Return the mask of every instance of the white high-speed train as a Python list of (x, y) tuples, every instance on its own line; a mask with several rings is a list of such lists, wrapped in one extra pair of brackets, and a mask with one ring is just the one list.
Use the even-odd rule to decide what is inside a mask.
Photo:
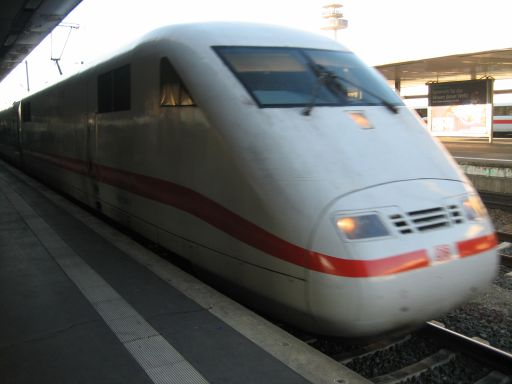
[(67, 193), (239, 287), (245, 297), (286, 321), (320, 333), (348, 336), (367, 336), (416, 325), (446, 312), (485, 288), (495, 275), (498, 263), (494, 230), (474, 188), (445, 151), (374, 70), (361, 63), (355, 55), (331, 39), (283, 27), (238, 23), (207, 23), (170, 26), (156, 30), (117, 55), (24, 100), (0, 114), (1, 155)]
[(493, 107), (493, 132), (496, 133), (508, 134), (512, 134), (512, 106), (508, 103), (495, 103)]

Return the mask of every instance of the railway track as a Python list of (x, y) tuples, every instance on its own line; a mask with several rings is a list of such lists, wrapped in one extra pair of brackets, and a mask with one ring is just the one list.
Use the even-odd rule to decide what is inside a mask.
[(431, 337), (436, 339), (440, 343), (456, 353), (461, 353), (472, 358), (482, 364), (493, 369), (492, 373), (498, 372), (509, 378), (508, 382), (512, 382), (512, 353), (507, 352), (491, 346), (486, 341), (476, 338), (470, 338), (464, 335), (445, 328), (443, 324), (433, 321), (426, 324), (422, 331)]
[(512, 233), (508, 232), (501, 231), (497, 231), (496, 233), (499, 241), (502, 242), (512, 243)]
[[(456, 332), (447, 329), (440, 323), (428, 321), (422, 329), (411, 334), (398, 336), (379, 341), (345, 352), (330, 354), (332, 358), (354, 370), (375, 384), (422, 383), (473, 383), (477, 384), (512, 383), (512, 354), (492, 347), (482, 340), (470, 338)], [(413, 349), (420, 350), (413, 352), (414, 356), (410, 356)], [(319, 342), (315, 339), (314, 344)]]
[(489, 208), (495, 208), (504, 210), (512, 213), (512, 195), (508, 194), (503, 194), (487, 192), (479, 191), (480, 196), (485, 205)]
[(500, 243), (498, 247), (498, 249), (500, 253), (501, 259), (501, 263), (509, 267), (512, 267), (512, 256), (509, 254), (505, 254), (503, 251), (508, 248), (512, 247), (512, 233), (509, 232), (497, 231), (496, 234)]

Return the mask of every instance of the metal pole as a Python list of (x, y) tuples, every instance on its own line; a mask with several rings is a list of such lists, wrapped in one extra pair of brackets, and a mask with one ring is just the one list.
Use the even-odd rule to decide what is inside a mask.
[[(395, 85), (394, 83), (396, 93), (399, 95), (400, 95), (401, 91), (401, 80), (398, 73), (398, 77), (395, 77)], [(397, 76), (397, 74), (394, 75)]]
[(27, 60), (25, 61), (26, 73), (27, 90), (27, 92), (30, 92), (29, 77), (28, 62)]

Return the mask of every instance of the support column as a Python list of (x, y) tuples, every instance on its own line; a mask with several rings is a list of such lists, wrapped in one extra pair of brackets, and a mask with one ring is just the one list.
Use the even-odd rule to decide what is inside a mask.
[(396, 67), (395, 68), (395, 77), (394, 75), (395, 81), (394, 86), (397, 94), (400, 95), (401, 87), (401, 81), (400, 70), (398, 66)]

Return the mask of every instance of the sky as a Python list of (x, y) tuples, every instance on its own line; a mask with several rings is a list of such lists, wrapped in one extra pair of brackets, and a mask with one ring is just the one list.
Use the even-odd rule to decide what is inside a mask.
[[(160, 26), (175, 23), (217, 20), (231, 20), (260, 22), (290, 26), (334, 38), (332, 31), (322, 31), (321, 27), (326, 24), (322, 16), (323, 6), (332, 2), (321, 0), (260, 0), (256, 1), (210, 0), (181, 1), (177, 0), (85, 0), (63, 21), (79, 28), (59, 27), (27, 58), (30, 86), (32, 93), (62, 78), (51, 57), (60, 58), (60, 64), (65, 76), (70, 75), (86, 65), (103, 57), (136, 39), (144, 33)], [(360, 56), (368, 65), (374, 65), (460, 53), (512, 47), (512, 0), (338, 0), (343, 6), (341, 10), (348, 21), (348, 28), (338, 32), (337, 40)], [(24, 62), (0, 84), (0, 109), (27, 95), (26, 67)]]

